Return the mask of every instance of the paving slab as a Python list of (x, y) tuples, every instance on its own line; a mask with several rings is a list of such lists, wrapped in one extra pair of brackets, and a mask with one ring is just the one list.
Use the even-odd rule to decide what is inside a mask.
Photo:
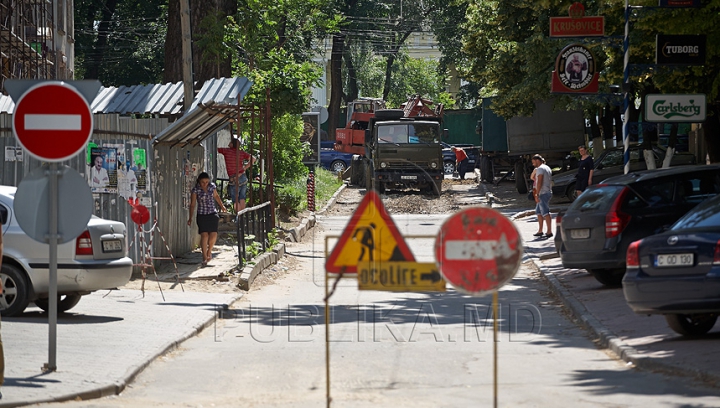
[(165, 299), (156, 291), (120, 290), (97, 292), (83, 297), (79, 304), (67, 313), (58, 315), (57, 334), (56, 371), (43, 373), (42, 368), (49, 360), (48, 317), (38, 308), (30, 307), (20, 316), (2, 319), (2, 335), (5, 357), (5, 383), (2, 388), (0, 407), (7, 407), (80, 398), (85, 399), (117, 394), (146, 366), (160, 355), (175, 348), (183, 341), (213, 324), (219, 311), (227, 308), (242, 296), (241, 294), (225, 294), (182, 292), (178, 287), (163, 292)]

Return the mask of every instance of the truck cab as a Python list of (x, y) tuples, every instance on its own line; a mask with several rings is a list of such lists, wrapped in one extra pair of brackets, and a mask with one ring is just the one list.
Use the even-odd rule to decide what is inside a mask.
[(404, 118), (402, 110), (380, 110), (369, 122), (369, 126), (365, 133), (365, 180), (367, 188), (383, 192), (389, 188), (419, 188), (421, 191), (440, 195), (444, 176), (441, 140), (442, 132), (440, 121), (424, 117)]

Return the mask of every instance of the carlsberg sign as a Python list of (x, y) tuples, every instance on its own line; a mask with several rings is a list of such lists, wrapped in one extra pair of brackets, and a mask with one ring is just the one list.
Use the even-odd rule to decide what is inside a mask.
[(652, 122), (677, 122), (696, 123), (705, 121), (706, 115), (706, 96), (703, 94), (650, 94), (646, 96), (645, 105), (645, 121)]

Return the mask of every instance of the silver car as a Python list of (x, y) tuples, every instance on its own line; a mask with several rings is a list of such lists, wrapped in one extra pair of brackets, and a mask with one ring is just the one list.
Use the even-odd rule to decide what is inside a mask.
[[(87, 229), (74, 240), (58, 246), (58, 312), (64, 312), (75, 306), (82, 296), (96, 290), (111, 289), (127, 284), (132, 275), (133, 263), (131, 258), (127, 257), (126, 228), (123, 223), (92, 216), (87, 225)], [(23, 312), (31, 301), (46, 312), (49, 307), (48, 297), (49, 289), (49, 245), (38, 242), (26, 235), (17, 222), (13, 205), (16, 187), (0, 186), (0, 221), (2, 225), (3, 243), (2, 266), (0, 274), (3, 289), (0, 298), (0, 313), (4, 316), (12, 316)]]

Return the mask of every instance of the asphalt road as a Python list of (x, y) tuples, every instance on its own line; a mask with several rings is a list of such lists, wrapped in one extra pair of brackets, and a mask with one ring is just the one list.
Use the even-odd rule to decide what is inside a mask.
[[(538, 255), (547, 257), (547, 241), (529, 241), (527, 260), (516, 277), (499, 291), (500, 305), (497, 394), (493, 374), (494, 355), (489, 297), (473, 298), (451, 290), (445, 293), (429, 293), (358, 291), (355, 282), (342, 280), (330, 301), (330, 393), (335, 407), (417, 406), (422, 407), (490, 406), (496, 396), (500, 406), (536, 407), (559, 406), (588, 407), (720, 407), (720, 390), (687, 376), (670, 375), (636, 368), (597, 346), (591, 331), (576, 320), (534, 265), (544, 266)], [(69, 407), (180, 406), (314, 407), (326, 404), (324, 298), (324, 235), (338, 235), (347, 221), (347, 217), (318, 217), (318, 224), (310, 233), (312, 239), (288, 245), (287, 256), (297, 259), (298, 266), (274, 283), (248, 293), (225, 314), (221, 325), (183, 343), (181, 349), (150, 366), (118, 397), (62, 404)], [(404, 235), (433, 235), (445, 216), (394, 216), (395, 222)], [(408, 243), (419, 261), (430, 261), (432, 240), (410, 239)], [(534, 227), (530, 218), (517, 221), (522, 236), (530, 238)]]

